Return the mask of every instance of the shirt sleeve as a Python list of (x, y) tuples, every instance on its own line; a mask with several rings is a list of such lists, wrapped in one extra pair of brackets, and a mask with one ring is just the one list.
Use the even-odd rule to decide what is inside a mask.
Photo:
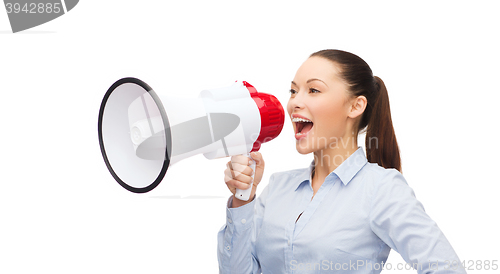
[(260, 265), (257, 256), (256, 258), (255, 243), (256, 239), (261, 226), (265, 208), (265, 203), (269, 189), (269, 183), (258, 198), (254, 198), (250, 203), (237, 208), (231, 208), (233, 196), (229, 198), (226, 209), (226, 224), (224, 224), (218, 233), (218, 250), (217, 250), (219, 269), (219, 273), (227, 274), (231, 273), (244, 274), (252, 274), (261, 273)]
[(373, 232), (391, 248), (400, 253), (404, 260), (420, 273), (466, 273), (460, 264), (460, 260), (451, 245), (437, 225), (426, 213), (422, 205), (416, 198), (413, 191), (408, 185), (402, 174), (395, 170), (392, 170), (382, 178), (377, 187), (372, 201), (372, 205), (370, 213), (370, 224)]

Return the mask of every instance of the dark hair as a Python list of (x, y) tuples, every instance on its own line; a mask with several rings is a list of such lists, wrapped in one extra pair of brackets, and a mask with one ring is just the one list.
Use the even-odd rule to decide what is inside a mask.
[[(362, 132), (366, 127), (366, 138), (365, 142), (368, 162), (376, 163), (386, 168), (394, 168), (401, 172), (401, 163), (400, 154), (392, 122), (390, 108), (388, 93), (384, 83), (379, 77), (373, 75), (372, 70), (366, 62), (355, 54), (339, 50), (322, 50), (312, 54), (310, 58), (315, 56), (324, 58), (338, 65), (340, 72), (340, 76), (347, 85), (352, 96), (365, 96), (367, 100), (367, 105), (357, 127), (357, 133)], [(375, 147), (371, 142), (375, 139)]]

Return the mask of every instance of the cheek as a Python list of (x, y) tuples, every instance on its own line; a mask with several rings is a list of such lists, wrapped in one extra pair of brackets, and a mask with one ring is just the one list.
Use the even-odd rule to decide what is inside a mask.
[(318, 121), (318, 125), (317, 129), (322, 132), (336, 132), (344, 127), (347, 116), (347, 113), (343, 105), (338, 103), (332, 104), (330, 100), (330, 104), (322, 104), (317, 106), (315, 115), (314, 116), (317, 123)]

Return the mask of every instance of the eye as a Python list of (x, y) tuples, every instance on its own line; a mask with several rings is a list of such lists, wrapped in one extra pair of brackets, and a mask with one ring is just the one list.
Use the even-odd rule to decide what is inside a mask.
[(290, 91), (290, 95), (293, 95), (297, 93), (294, 89), (290, 89), (289, 93)]
[(311, 92), (309, 93), (320, 93), (320, 91), (316, 89), (312, 88), (311, 87), (309, 91)]

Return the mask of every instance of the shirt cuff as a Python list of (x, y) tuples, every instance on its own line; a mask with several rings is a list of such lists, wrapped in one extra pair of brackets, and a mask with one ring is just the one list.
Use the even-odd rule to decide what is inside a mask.
[(251, 223), (253, 222), (253, 218), (255, 205), (255, 195), (251, 202), (242, 206), (235, 208), (231, 208), (232, 204), (233, 196), (231, 196), (228, 200), (226, 211), (226, 225), (234, 229), (235, 233), (237, 231), (243, 231), (251, 227)]

